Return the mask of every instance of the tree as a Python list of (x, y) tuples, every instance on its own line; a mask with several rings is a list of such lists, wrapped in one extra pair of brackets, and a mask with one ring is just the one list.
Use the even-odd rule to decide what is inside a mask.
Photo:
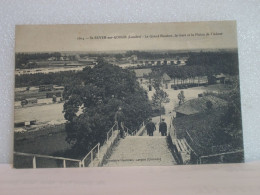
[(66, 125), (67, 141), (74, 144), (73, 149), (82, 154), (84, 154), (92, 148), (98, 142), (103, 143), (105, 140), (107, 131), (113, 126), (115, 113), (120, 105), (125, 117), (124, 124), (128, 127), (133, 130), (137, 129), (142, 122), (150, 116), (151, 112), (151, 106), (148, 100), (147, 93), (141, 88), (136, 80), (135, 73), (107, 63), (100, 58), (97, 65), (93, 68), (86, 67), (72, 82), (67, 84), (64, 91), (63, 96), (65, 100), (64, 109), (64, 116), (68, 121)]
[(159, 89), (157, 90), (156, 90), (152, 98), (153, 105), (159, 108), (160, 110), (160, 123), (161, 121), (161, 117), (162, 103), (168, 103), (169, 101), (168, 94), (164, 91), (160, 89)]

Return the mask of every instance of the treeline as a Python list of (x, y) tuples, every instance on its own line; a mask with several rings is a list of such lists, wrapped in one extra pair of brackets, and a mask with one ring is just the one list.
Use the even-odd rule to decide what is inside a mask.
[[(196, 78), (199, 80), (195, 83), (199, 83), (203, 76), (210, 76), (222, 73), (230, 75), (239, 75), (238, 60), (238, 54), (235, 52), (201, 52), (199, 53), (189, 53), (189, 58), (185, 66), (161, 66), (153, 67), (153, 72), (160, 72), (160, 74), (166, 73), (173, 79), (176, 84), (190, 83), (194, 83)], [(179, 80), (182, 83), (178, 83)]]
[(49, 74), (40, 73), (32, 74), (16, 75), (15, 78), (15, 87), (22, 87), (35, 86), (51, 84), (58, 85), (63, 85), (69, 82), (79, 73), (74, 71), (63, 71), (65, 72), (47, 73)]
[[(199, 79), (198, 80), (196, 83), (200, 83), (200, 79), (201, 81), (202, 77), (212, 75), (214, 74), (214, 72), (211, 67), (201, 66), (168, 66), (162, 68), (162, 73), (166, 73), (174, 80), (174, 84), (183, 84), (188, 82), (189, 83), (193, 83), (194, 85), (195, 81), (195, 79)], [(177, 82), (181, 81), (180, 82), (180, 83)]]
[(19, 68), (23, 68), (22, 64), (26, 65), (29, 61), (38, 60), (46, 60), (51, 57), (61, 58), (59, 57), (61, 57), (61, 53), (57, 52), (52, 52), (54, 53), (16, 53), (15, 56), (15, 62), (16, 66), (14, 67)]
[(193, 53), (189, 53), (189, 57), (186, 63), (187, 66), (200, 66), (204, 67), (209, 68), (214, 72), (217, 74), (217, 73), (221, 73), (233, 75), (238, 75), (239, 70), (238, 67), (238, 53), (234, 51), (235, 52), (207, 52)]

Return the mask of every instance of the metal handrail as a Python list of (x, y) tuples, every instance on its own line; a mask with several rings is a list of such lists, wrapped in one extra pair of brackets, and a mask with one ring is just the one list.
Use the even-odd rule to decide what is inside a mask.
[(222, 153), (214, 154), (205, 156), (201, 156), (200, 159), (204, 158), (208, 158), (213, 157), (224, 155), (238, 153), (245, 151), (243, 150), (237, 150), (235, 151)]
[[(118, 130), (118, 123), (116, 120), (114, 124), (109, 131), (107, 133), (107, 143), (108, 141), (113, 134), (114, 132), (114, 128), (116, 125)], [(111, 133), (111, 136), (108, 135)]]
[(136, 130), (132, 132), (132, 136), (137, 135), (135, 134), (139, 131)]
[(202, 159), (213, 157), (221, 156), (230, 154), (234, 154), (244, 152), (244, 150), (236, 150), (236, 151), (221, 153), (208, 155), (206, 156), (202, 156), (199, 158), (200, 162), (200, 165), (202, 163)]
[(128, 135), (134, 136), (138, 133), (137, 132), (141, 130), (144, 125), (144, 123), (143, 121), (141, 125), (140, 125), (138, 130), (131, 130), (127, 127), (124, 125), (123, 127), (127, 134)]
[(193, 143), (201, 148), (203, 148), (200, 144), (195, 142), (188, 132), (187, 130), (186, 133), (190, 139)]
[(28, 156), (33, 156), (41, 158), (47, 158), (59, 160), (63, 160), (74, 161), (78, 162), (82, 160), (76, 159), (67, 158), (61, 157), (57, 157), (45, 155), (36, 154), (28, 153), (14, 152), (15, 155)]
[[(99, 143), (95, 145), (82, 160), (76, 159), (67, 158), (61, 157), (50, 156), (46, 155), (34, 154), (18, 152), (14, 152), (14, 155), (27, 156), (33, 157), (33, 168), (37, 168), (36, 163), (36, 158), (45, 158), (59, 160), (63, 160), (63, 167), (66, 168), (66, 161), (70, 161), (77, 162), (79, 163), (79, 167), (85, 167), (85, 160), (90, 156), (91, 161), (90, 163), (93, 167), (94, 165), (94, 151), (97, 147), (98, 160), (100, 157), (100, 143)], [(114, 133), (114, 129), (117, 125), (117, 129), (118, 129), (118, 125), (117, 120), (112, 127), (107, 133), (107, 143), (108, 141)], [(139, 130), (131, 131), (130, 129), (124, 126), (124, 128), (126, 128), (128, 135), (130, 131), (131, 132), (130, 135), (136, 135), (138, 131), (144, 126), (144, 121), (140, 126)]]
[(128, 135), (132, 135), (132, 130), (131, 130), (127, 127), (123, 125), (124, 130), (127, 134)]
[(66, 168), (66, 161), (70, 161), (77, 162), (79, 163), (79, 167), (81, 167), (81, 160), (77, 159), (66, 158), (62, 157), (57, 157), (45, 155), (36, 154), (26, 153), (19, 152), (15, 152), (12, 154), (22, 156), (26, 156), (33, 157), (33, 166), (34, 170), (36, 167), (37, 169), (36, 158), (45, 158), (59, 160), (63, 160), (63, 168)]
[(140, 124), (139, 129), (140, 130), (144, 125), (144, 121)]
[(85, 163), (84, 162), (89, 156), (90, 154), (91, 158), (91, 162), (92, 168), (94, 165), (93, 163), (94, 159), (94, 155), (93, 151), (97, 148), (98, 148), (98, 153), (97, 151), (98, 155), (98, 160), (99, 158), (99, 153), (100, 155), (99, 149), (100, 151), (100, 143), (99, 143), (95, 145), (91, 150), (81, 161), (82, 166), (85, 167)]
[(138, 134), (139, 130), (140, 132), (142, 128), (145, 127), (145, 122), (143, 121), (139, 127), (138, 131), (137, 129), (135, 135)]
[[(97, 148), (98, 148), (98, 152), (97, 150), (98, 156), (98, 160), (100, 157), (100, 143), (99, 143), (95, 145), (91, 150), (81, 161), (82, 166), (85, 167), (85, 163), (84, 162), (89, 156), (90, 154), (91, 160), (90, 164), (91, 164), (93, 168), (94, 164), (94, 155), (93, 151)], [(107, 140), (106, 140), (108, 144), (109, 139), (113, 136), (114, 133), (114, 129), (116, 126), (118, 130), (118, 123), (116, 120), (114, 124), (107, 133)]]

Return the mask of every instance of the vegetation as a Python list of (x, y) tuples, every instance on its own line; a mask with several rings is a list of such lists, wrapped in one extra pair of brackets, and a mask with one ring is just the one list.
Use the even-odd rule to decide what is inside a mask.
[(119, 106), (121, 107), (125, 117), (124, 125), (133, 130), (138, 128), (138, 127), (144, 120), (150, 116), (151, 112), (151, 105), (149, 104), (146, 92), (139, 86), (134, 73), (116, 66), (107, 63), (100, 59), (98, 61), (98, 65), (93, 68), (86, 68), (75, 77), (72, 82), (65, 85), (64, 97), (65, 99), (64, 109), (65, 117), (68, 121), (66, 125), (67, 137), (67, 141), (74, 144), (73, 148), (84, 153), (89, 150), (97, 143), (105, 141), (107, 131), (111, 128), (114, 123), (114, 116)]
[[(236, 148), (243, 148), (243, 144), (242, 125), (241, 110), (240, 95), (239, 84), (238, 79), (234, 79), (231, 87), (232, 87), (233, 90), (221, 93), (216, 93), (210, 92), (204, 93), (204, 95), (212, 95), (225, 100), (228, 102), (228, 106), (222, 109), (223, 114), (221, 116), (216, 122), (214, 125), (213, 130), (215, 134), (216, 138), (216, 143), (214, 144), (229, 144)], [(207, 103), (210, 105), (207, 105), (210, 110), (211, 106), (210, 103)]]
[[(159, 70), (164, 73), (166, 73), (174, 80), (174, 84), (178, 85), (180, 84), (184, 84), (184, 82), (191, 84), (194, 84), (196, 78), (199, 85), (202, 77), (207, 76), (211, 76), (215, 74), (219, 74), (222, 73), (232, 75), (238, 75), (239, 72), (238, 67), (238, 57), (237, 52), (201, 52), (199, 53), (189, 53), (189, 57), (186, 63), (186, 66), (164, 66), (156, 67), (152, 70), (155, 72)], [(180, 79), (181, 83), (177, 83)]]
[(22, 87), (35, 86), (52, 84), (57, 85), (62, 85), (62, 86), (69, 82), (70, 82), (73, 77), (77, 77), (78, 73), (79, 75), (80, 73), (73, 71), (65, 71), (63, 72), (50, 73), (46, 74), (42, 73), (31, 74), (15, 75), (15, 87)]
[(168, 97), (168, 94), (164, 91), (161, 89), (157, 89), (154, 94), (152, 98), (153, 105), (160, 110), (160, 120), (161, 122), (162, 108), (162, 104), (164, 103), (168, 103), (170, 101)]
[[(241, 109), (240, 94), (239, 86), (238, 81), (233, 84), (234, 86), (234, 90), (233, 90), (228, 93), (226, 93), (224, 98), (228, 101), (228, 105), (225, 112), (220, 121), (218, 125), (219, 129), (222, 129), (226, 136), (227, 142), (229, 142), (235, 147), (243, 148), (243, 144), (242, 125)], [(224, 96), (223, 93), (222, 96)]]

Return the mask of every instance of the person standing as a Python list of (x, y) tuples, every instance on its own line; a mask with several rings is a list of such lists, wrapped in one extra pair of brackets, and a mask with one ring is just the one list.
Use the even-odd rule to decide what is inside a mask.
[(116, 121), (118, 125), (118, 129), (120, 132), (120, 137), (123, 138), (124, 138), (124, 129), (123, 125), (124, 119), (124, 113), (123, 115), (122, 109), (120, 106), (115, 114), (115, 121)]
[(184, 104), (185, 98), (184, 93), (181, 89), (181, 91), (178, 95), (179, 103), (180, 106), (183, 102)]
[(156, 130), (156, 126), (155, 125), (152, 121), (152, 119), (150, 118), (148, 123), (146, 125), (147, 134), (150, 136), (153, 136), (153, 132)]
[(159, 132), (160, 132), (162, 136), (166, 136), (167, 134), (167, 125), (164, 118), (163, 120), (162, 118), (162, 121), (159, 125)]

